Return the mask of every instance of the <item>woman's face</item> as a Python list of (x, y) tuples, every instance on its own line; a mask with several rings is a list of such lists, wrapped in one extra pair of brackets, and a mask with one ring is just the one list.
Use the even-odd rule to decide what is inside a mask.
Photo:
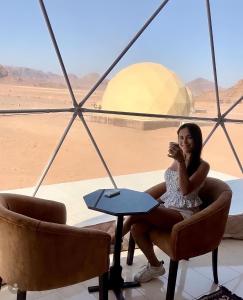
[(180, 130), (178, 136), (178, 140), (179, 146), (183, 152), (184, 153), (191, 153), (193, 151), (194, 147), (194, 141), (190, 133), (188, 128), (184, 128)]

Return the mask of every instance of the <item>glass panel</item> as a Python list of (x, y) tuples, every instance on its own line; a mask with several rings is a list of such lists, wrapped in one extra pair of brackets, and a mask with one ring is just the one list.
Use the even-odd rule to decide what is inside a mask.
[[(238, 165), (236, 161), (232, 151), (225, 134), (222, 128), (218, 127), (209, 140), (206, 144), (203, 150), (203, 157), (209, 162), (212, 176), (215, 176), (227, 180), (237, 177), (238, 178), (243, 176)], [(203, 135), (206, 138), (213, 128), (213, 125), (206, 125), (202, 127)], [(236, 125), (232, 124), (232, 131), (229, 135), (231, 136), (232, 133), (235, 135), (239, 134), (236, 129)], [(234, 143), (235, 139), (231, 141)]]
[(5, 1), (1, 5), (2, 16), (0, 20), (1, 54), (0, 77), (0, 109), (19, 109), (42, 108), (61, 108), (71, 106), (72, 102), (68, 93), (66, 87), (58, 60), (42, 15), (38, 1), (27, 1), (24, 5), (21, 1), (15, 0)]
[(68, 217), (68, 224), (77, 224), (81, 221), (101, 215), (101, 213), (88, 209), (84, 203), (83, 196), (98, 189), (109, 188), (113, 187), (109, 178), (90, 140), (84, 127), (78, 117), (74, 122), (63, 143), (36, 196), (63, 202), (66, 205)]
[[(112, 71), (101, 88), (94, 93), (86, 103), (85, 107), (109, 109), (124, 111), (132, 111), (146, 113), (174, 114), (181, 115), (197, 112), (193, 110), (194, 85), (196, 89), (206, 79), (212, 81), (212, 72), (207, 23), (204, 4), (200, 2), (179, 0), (169, 2)], [(56, 1), (45, 1), (68, 71), (77, 75), (70, 77), (74, 87), (77, 87), (77, 81), (83, 81), (83, 86), (75, 91), (75, 95), (81, 100), (87, 93), (89, 89), (125, 47), (161, 3), (160, 1), (149, 2), (141, 5), (139, 1), (125, 1), (120, 2), (108, 1), (102, 4), (92, 1), (72, 1), (72, 5), (64, 1), (58, 2), (58, 11)], [(205, 116), (206, 112), (199, 108), (199, 114)], [(191, 92), (183, 86), (187, 83), (190, 88)], [(63, 19), (68, 20), (63, 27)]]
[[(83, 1), (74, 0), (70, 2), (66, 1), (53, 0), (45, 1), (47, 10), (68, 72), (70, 75), (70, 80), (75, 90), (75, 94), (78, 100), (82, 100), (92, 86), (98, 81), (100, 77), (106, 70), (125, 47), (130, 40), (156, 8), (160, 4), (159, 0), (153, 1), (153, 3), (143, 3), (143, 5), (138, 1), (103, 1), (105, 2), (87, 0)], [(85, 106), (94, 108), (99, 107), (101, 97), (107, 84), (107, 80), (105, 80), (87, 102)], [(65, 26), (63, 21), (65, 19)]]
[(217, 108), (215, 92), (213, 91), (205, 93), (204, 93), (194, 98), (194, 113), (192, 113), (193, 116), (200, 117), (208, 117), (213, 118), (217, 117), (218, 113), (217, 112)]
[[(240, 124), (226, 123), (225, 126), (229, 136), (230, 136), (231, 142), (232, 142), (237, 155), (242, 167), (243, 167), (243, 142), (241, 137), (243, 132), (243, 121), (242, 124)], [(243, 177), (243, 173), (240, 173), (238, 176), (242, 178)], [(239, 169), (240, 171), (240, 166)], [(236, 162), (236, 159), (235, 160)]]
[(49, 114), (47, 115), (20, 115), (16, 116), (12, 115), (4, 116), (0, 116), (1, 138), (1, 171), (0, 176), (1, 186), (1, 190), (8, 190), (19, 189), (18, 192), (22, 194), (33, 194), (33, 188), (41, 174), (43, 169), (47, 163), (50, 156), (57, 144), (71, 116), (70, 114)]
[(92, 119), (86, 115), (87, 122), (97, 142), (112, 173), (115, 177), (119, 186), (140, 190), (144, 190), (159, 182), (163, 181), (163, 174), (165, 169), (170, 165), (172, 161), (167, 155), (169, 142), (173, 141), (177, 141), (177, 136), (176, 132), (180, 121), (174, 120), (169, 122), (164, 120), (137, 118), (126, 118), (118, 116), (103, 117), (99, 119)]
[(242, 80), (242, 73), (243, 63), (242, 58), (243, 46), (242, 42), (243, 31), (241, 19), (241, 12), (243, 8), (242, 1), (238, 0), (234, 1), (221, 0), (211, 1), (212, 18), (214, 37), (216, 58), (218, 75), (218, 83), (221, 89), (220, 96), (221, 102), (224, 106), (223, 110), (225, 110), (243, 95), (242, 88), (243, 85)]
[(122, 60), (112, 74), (113, 76), (108, 85), (103, 96), (101, 107), (105, 109), (111, 109), (121, 111), (133, 111), (145, 113), (184, 115), (208, 116), (208, 112), (200, 110), (196, 111), (193, 107), (197, 95), (195, 91), (197, 87), (206, 79), (212, 81), (212, 71), (207, 22), (204, 3), (196, 1), (171, 1), (161, 12), (137, 41)]
[[(237, 104), (226, 116), (226, 118), (233, 119), (241, 120), (243, 123), (243, 100), (241, 100), (241, 101), (237, 103)], [(226, 108), (229, 109), (233, 104), (229, 107)], [(237, 102), (236, 100), (235, 104)]]

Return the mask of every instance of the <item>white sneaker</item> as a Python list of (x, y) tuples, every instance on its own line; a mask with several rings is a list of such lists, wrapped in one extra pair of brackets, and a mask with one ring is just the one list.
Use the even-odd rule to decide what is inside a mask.
[(150, 265), (150, 263), (149, 263), (145, 266), (139, 271), (134, 276), (134, 280), (141, 283), (150, 281), (151, 280), (154, 278), (158, 277), (164, 274), (165, 272), (165, 270), (163, 266), (164, 261), (161, 261), (161, 263), (159, 267), (155, 267)]

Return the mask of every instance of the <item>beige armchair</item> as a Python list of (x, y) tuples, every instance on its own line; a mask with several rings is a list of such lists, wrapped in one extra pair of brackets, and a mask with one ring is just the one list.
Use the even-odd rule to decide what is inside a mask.
[[(167, 289), (166, 300), (173, 300), (178, 266), (179, 261), (183, 259), (187, 259), (207, 253), (212, 251), (212, 264), (213, 268), (214, 282), (218, 284), (217, 263), (218, 245), (219, 245), (223, 235), (229, 211), (232, 193), (230, 187), (221, 180), (213, 178), (207, 178), (204, 186), (200, 191), (200, 196), (203, 201), (202, 210), (191, 217), (180, 222), (174, 225), (171, 231), (164, 231), (157, 229), (151, 230), (150, 237), (154, 244), (156, 245), (170, 257), (169, 275)], [(130, 236), (127, 263), (129, 265), (133, 264), (133, 259), (135, 243), (131, 235)], [(147, 191), (156, 199), (160, 197), (161, 184), (159, 184)]]
[(108, 299), (108, 293), (107, 280), (109, 265), (110, 235), (100, 231), (92, 229), (77, 228), (66, 225), (66, 209), (64, 204), (58, 202), (20, 195), (12, 194), (0, 194), (0, 276), (8, 285), (17, 285), (18, 290), (17, 299), (22, 300), (26, 299), (26, 291), (39, 291), (53, 289), (75, 284), (94, 277), (99, 276), (100, 291), (99, 292), (99, 299)]

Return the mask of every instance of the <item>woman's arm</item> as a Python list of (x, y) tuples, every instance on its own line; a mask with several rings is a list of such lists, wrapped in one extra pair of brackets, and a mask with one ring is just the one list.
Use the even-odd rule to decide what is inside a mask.
[(174, 159), (174, 163), (172, 164), (177, 164), (176, 169), (178, 169), (179, 177), (179, 184), (181, 191), (184, 196), (190, 193), (195, 189), (201, 185), (205, 179), (209, 171), (209, 164), (206, 162), (202, 160), (197, 170), (189, 177), (187, 173), (187, 169), (186, 164), (183, 153), (178, 144), (174, 143), (170, 143), (169, 152), (168, 156)]
[(166, 187), (165, 182), (161, 182), (163, 183), (160, 183), (152, 187), (145, 191), (147, 193), (153, 197), (155, 199), (157, 199), (161, 197), (166, 191)]
[(184, 160), (180, 160), (182, 161), (177, 161), (178, 165), (179, 179), (179, 184), (183, 195), (186, 195), (190, 193), (195, 189), (201, 185), (205, 179), (209, 171), (210, 166), (207, 162), (203, 161), (202, 161), (198, 168), (193, 174), (192, 176), (188, 177), (185, 162)]

